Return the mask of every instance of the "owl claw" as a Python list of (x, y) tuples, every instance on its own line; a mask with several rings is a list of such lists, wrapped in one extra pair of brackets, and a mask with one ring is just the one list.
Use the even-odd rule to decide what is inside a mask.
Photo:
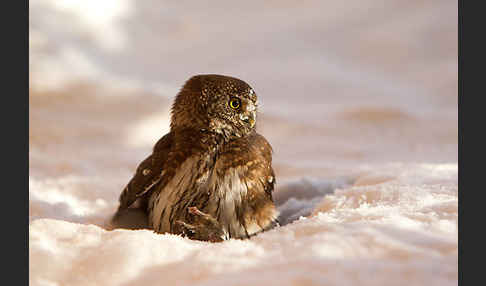
[(196, 207), (188, 207), (189, 214), (190, 213), (194, 215), (207, 216), (207, 214), (206, 214), (201, 211)]
[(198, 218), (193, 224), (189, 224), (182, 221), (177, 221), (178, 224), (182, 226), (182, 234), (192, 239), (204, 240), (214, 242), (218, 242), (223, 240), (222, 238), (224, 233), (218, 221), (210, 215), (205, 213), (201, 211), (196, 207), (189, 207), (188, 212)]
[(178, 220), (175, 222), (180, 225), (181, 225), (182, 229), (182, 233), (187, 236), (190, 232), (191, 235), (194, 235), (196, 232), (196, 227), (190, 224), (188, 224), (182, 221)]
[(213, 227), (219, 226), (219, 222), (214, 218), (212, 216), (201, 211), (196, 207), (188, 207), (188, 210), (190, 214), (196, 215), (208, 222), (210, 225), (215, 226)]
[(175, 222), (189, 229), (194, 229), (196, 228), (192, 225), (179, 220), (178, 220)]

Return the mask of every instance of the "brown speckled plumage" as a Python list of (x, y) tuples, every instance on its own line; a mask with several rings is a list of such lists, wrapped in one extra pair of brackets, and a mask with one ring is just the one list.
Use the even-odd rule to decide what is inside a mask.
[(271, 165), (272, 159), (272, 148), (265, 138), (257, 133), (255, 129), (257, 106), (257, 97), (249, 85), (238, 79), (220, 75), (197, 75), (188, 80), (177, 95), (172, 108), (171, 130), (157, 142), (151, 155), (139, 165), (133, 177), (120, 195), (119, 212), (135, 206), (144, 210), (148, 216), (148, 223), (156, 232), (182, 234), (193, 239), (216, 241), (232, 238), (245, 238), (277, 225), (277, 213), (271, 196), (275, 183), (275, 176)]

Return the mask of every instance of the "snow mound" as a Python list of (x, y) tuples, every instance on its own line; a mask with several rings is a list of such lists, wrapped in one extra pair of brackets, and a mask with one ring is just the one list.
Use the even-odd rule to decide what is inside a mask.
[[(282, 195), (286, 189), (292, 189), (295, 197), (289, 197), (280, 207), (295, 216), (300, 213), (291, 211), (307, 204), (294, 203), (304, 196), (322, 201), (313, 210), (313, 214), (261, 234), (249, 240), (232, 240), (221, 243), (212, 243), (193, 241), (174, 235), (158, 235), (149, 230), (106, 230), (96, 225), (82, 224), (56, 219), (33, 219), (30, 225), (30, 285), (143, 285), (313, 285), (317, 284), (338, 285), (457, 285), (457, 165), (451, 164), (432, 165), (404, 165), (385, 168), (388, 176), (395, 176), (393, 180), (373, 185), (345, 186), (332, 192), (330, 186), (336, 183), (305, 179), (295, 181), (282, 186)], [(95, 213), (104, 204), (94, 201), (90, 204), (59, 193), (57, 186), (47, 183), (32, 182), (32, 190), (45, 189), (44, 198), (52, 202), (66, 202), (57, 208), (63, 210), (68, 219), (73, 216), (90, 216), (88, 209)], [(69, 180), (63, 182), (75, 188), (80, 182)], [(33, 204), (38, 208), (44, 208), (34, 200)], [(81, 210), (73, 214), (71, 208)]]

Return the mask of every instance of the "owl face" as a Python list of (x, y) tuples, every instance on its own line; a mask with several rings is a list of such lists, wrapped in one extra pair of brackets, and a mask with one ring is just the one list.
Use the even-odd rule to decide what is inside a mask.
[(236, 78), (220, 75), (209, 74), (211, 75), (197, 75), (188, 80), (176, 98), (172, 111), (172, 120), (171, 124), (172, 128), (191, 128), (208, 129), (213, 132), (221, 134), (226, 138), (242, 137), (248, 135), (255, 129), (257, 109), (258, 109), (257, 96), (251, 87), (243, 81)]
[(207, 113), (209, 121), (209, 127), (212, 131), (223, 134), (226, 136), (231, 136), (242, 137), (249, 133), (255, 128), (256, 122), (256, 116), (258, 107), (256, 94), (248, 84), (238, 80), (226, 79), (220, 82), (207, 84), (202, 91), (208, 98)]

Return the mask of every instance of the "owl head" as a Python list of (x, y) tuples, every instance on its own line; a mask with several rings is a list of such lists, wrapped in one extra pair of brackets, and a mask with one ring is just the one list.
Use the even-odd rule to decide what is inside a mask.
[(242, 137), (247, 135), (255, 129), (257, 108), (257, 96), (251, 87), (245, 82), (239, 79), (221, 75), (209, 74), (207, 75), (196, 75), (189, 79), (184, 85), (176, 97), (172, 108), (171, 129), (174, 130), (186, 128), (191, 128), (219, 133), (226, 138)]

